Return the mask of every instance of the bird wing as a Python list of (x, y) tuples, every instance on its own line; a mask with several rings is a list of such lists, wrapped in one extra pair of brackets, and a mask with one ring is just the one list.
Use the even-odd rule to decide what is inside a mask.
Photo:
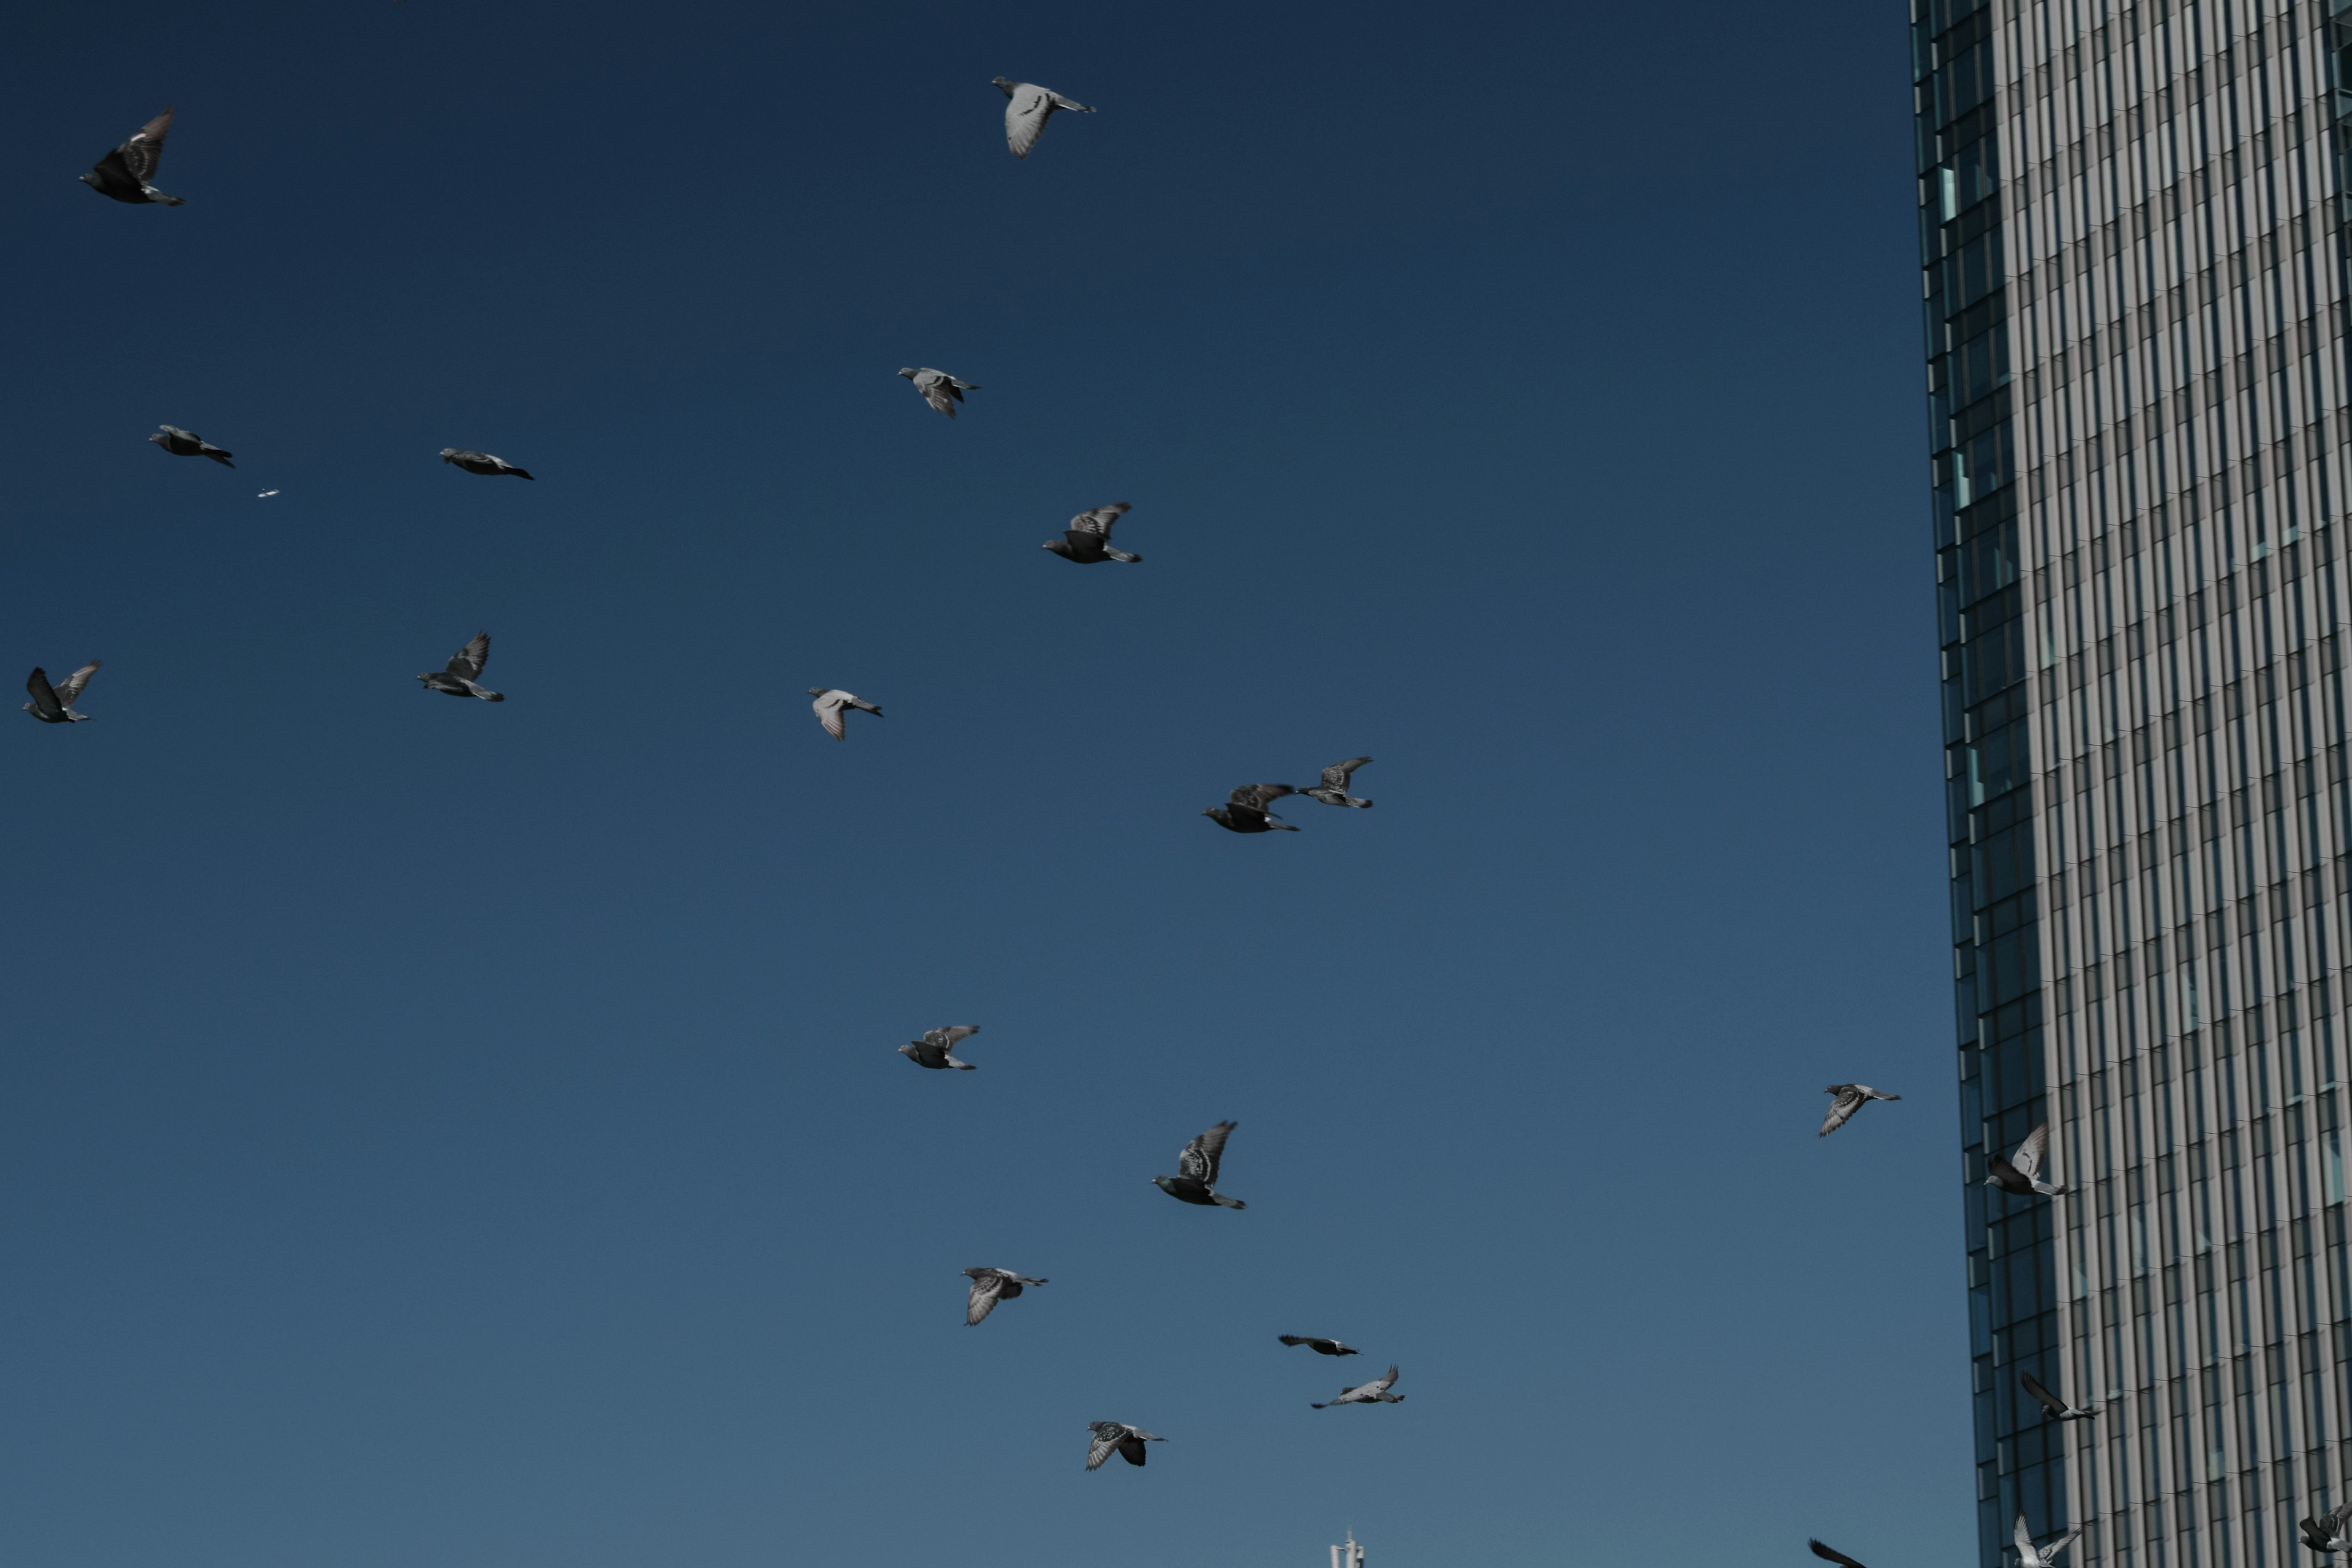
[(2062, 1414), (2068, 1408), (2063, 1400), (2055, 1395), (2029, 1372), (2020, 1372), (2020, 1383), (2028, 1394), (2049, 1414), (2054, 1415)]
[(1863, 1102), (1864, 1097), (1855, 1091), (1855, 1085), (1843, 1085), (1832, 1088), (1833, 1100), (1825, 1116), (1820, 1135), (1826, 1136), (1850, 1120)]
[(1118, 1448), (1122, 1457), (1132, 1465), (1141, 1467), (1147, 1463), (1148, 1452), (1143, 1436), (1132, 1432), (1118, 1442)]
[(1278, 1335), (1279, 1342), (1286, 1346), (1313, 1345), (1318, 1342), (1313, 1337), (1286, 1334)]
[(838, 741), (845, 739), (845, 727), (842, 715), (842, 704), (831, 692), (816, 699), (812, 707), (827, 733)]
[(1399, 1368), (1393, 1364), (1382, 1377), (1359, 1386), (1350, 1392), (1369, 1401), (1387, 1392), (1399, 1376)]
[(1328, 767), (1322, 771), (1321, 783), (1323, 787), (1345, 793), (1353, 772), (1373, 761), (1369, 757), (1357, 757)]
[(1131, 510), (1130, 503), (1115, 503), (1084, 511), (1072, 518), (1070, 524), (1070, 531), (1097, 535), (1107, 540), (1117, 519)]
[(469, 680), (478, 679), (486, 665), (489, 638), (488, 632), (478, 634), (453, 656), (446, 666), (446, 673)]
[(2050, 1543), (2042, 1549), (2042, 1558), (2045, 1563), (2053, 1563), (2059, 1552), (2073, 1542), (2080, 1532), (2080, 1527), (2069, 1531), (2056, 1541)]
[(37, 715), (45, 718), (62, 716), (63, 706), (42, 668), (37, 667), (31, 671), (26, 688), (32, 700), (32, 706)]
[(1238, 1124), (1229, 1121), (1215, 1125), (1197, 1136), (1185, 1146), (1180, 1156), (1180, 1175), (1196, 1180), (1205, 1186), (1213, 1188), (1223, 1147), (1231, 1131)]
[(1107, 1423), (1093, 1426), (1094, 1436), (1090, 1446), (1086, 1467), (1089, 1471), (1096, 1469), (1128, 1440), (1124, 1428)]
[(1297, 793), (1292, 786), (1281, 784), (1259, 784), (1236, 786), (1229, 795), (1229, 804), (1263, 814), (1274, 800)]
[(924, 1043), (943, 1049), (950, 1047), (956, 1043), (979, 1032), (979, 1026), (951, 1026), (927, 1030), (924, 1038)]
[(918, 381), (918, 389), (930, 407), (952, 418), (956, 416), (956, 402), (960, 401), (943, 377)]
[(2305, 1518), (2300, 1521), (2300, 1533), (2303, 1543), (2312, 1550), (2324, 1552), (2328, 1550), (2326, 1536), (2318, 1519), (2315, 1518)]
[(1016, 84), (1011, 94), (1005, 116), (1005, 125), (1008, 146), (1016, 157), (1025, 159), (1035, 143), (1054, 108), (1053, 94), (1029, 84)]
[(1865, 1568), (1853, 1558), (1828, 1546), (1817, 1539), (1809, 1539), (1809, 1547), (1815, 1555), (1827, 1561), (1843, 1565), (1843, 1568)]
[(69, 707), (81, 694), (92, 676), (100, 667), (100, 661), (93, 660), (75, 671), (55, 689), (58, 700)]
[(2010, 1163), (2029, 1181), (2041, 1173), (2046, 1154), (2048, 1143), (2048, 1125), (2045, 1121), (2035, 1127), (2010, 1157)]
[(967, 1306), (967, 1326), (977, 1325), (990, 1315), (1004, 1289), (1006, 1282), (1002, 1276), (991, 1272), (972, 1278)]
[(2021, 1511), (2016, 1516), (2013, 1530), (2013, 1541), (2022, 1561), (2030, 1561), (2033, 1555), (2032, 1539), (2024, 1514)]
[(159, 167), (161, 150), (175, 113), (173, 109), (168, 108), (125, 142), (118, 151), (125, 170), (140, 184), (146, 184)]

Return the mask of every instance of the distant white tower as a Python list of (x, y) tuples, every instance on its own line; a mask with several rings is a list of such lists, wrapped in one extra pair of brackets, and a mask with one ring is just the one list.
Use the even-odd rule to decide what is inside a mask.
[(1354, 1542), (1350, 1529), (1344, 1545), (1336, 1544), (1330, 1547), (1331, 1568), (1363, 1568), (1366, 1560), (1363, 1547)]

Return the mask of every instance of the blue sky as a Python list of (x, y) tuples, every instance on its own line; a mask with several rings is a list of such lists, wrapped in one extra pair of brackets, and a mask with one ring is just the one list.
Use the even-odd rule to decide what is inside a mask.
[[(17, 19), (0, 71), (12, 462), (0, 620), (13, 668), (104, 660), (79, 726), (11, 728), (13, 988), (0, 1113), (10, 1418), (0, 1435), (0, 1539), (37, 1568), (741, 1568), (774, 1563), (1303, 1566), (1349, 1527), (1384, 1565), (1654, 1556), (1664, 1541), (1740, 1562), (1799, 1561), (1812, 1532), (1868, 1561), (1964, 1563), (1974, 1543), (1907, 94), (1900, 8), (1599, 7), (555, 6), (54, 7)], [(1294, 804), (1299, 834), (1234, 837), (1197, 815), (1231, 789), (1368, 752), (1369, 813)], [(180, 110), (158, 179), (183, 209), (109, 204), (74, 176), (168, 101)], [(1201, 1128), (1230, 1116), (1233, 1214), (1175, 1205), (1147, 1184)], [(1037, 549), (1075, 511), (1118, 500), (1139, 566), (1075, 567)], [(1080, 98), (1024, 164), (1004, 151), (999, 72)], [(421, 693), (412, 678), (487, 627), (498, 708)], [(967, 1331), (958, 1270), (986, 1262), (1053, 1279)], [(919, 1072), (893, 1047), (943, 1023), (979, 1023), (971, 1075)], [(1091, 1419), (1160, 1432), (1148, 1468), (1081, 1469)], [(1905, 1095), (1818, 1141), (1822, 1084), (1856, 1078)], [(982, 387), (950, 425), (891, 373), (938, 364)], [(842, 684), (887, 710), (826, 741), (803, 690)], [(1394, 1359), (1402, 1405), (1307, 1409)], [(539, 482), (471, 479), (434, 460), (445, 445), (499, 452)], [(168, 421), (236, 451), (234, 472), (145, 444)], [(1343, 1363), (1276, 1345), (1279, 1331), (1338, 1334), (1366, 1352)]]

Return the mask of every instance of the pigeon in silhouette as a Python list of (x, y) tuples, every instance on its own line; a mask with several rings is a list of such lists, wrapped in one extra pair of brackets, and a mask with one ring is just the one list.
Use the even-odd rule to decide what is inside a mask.
[(163, 145), (176, 111), (169, 107), (79, 178), (102, 195), (124, 203), (181, 205), (184, 200), (165, 194), (149, 183), (158, 167)]
[(1025, 161), (1051, 114), (1057, 110), (1096, 113), (1094, 109), (1035, 84), (1014, 82), (1001, 75), (992, 80), (1009, 99), (1005, 120), (1008, 146), (1016, 157)]
[(1045, 1279), (1023, 1277), (1006, 1270), (977, 1266), (961, 1271), (971, 1279), (967, 1306), (967, 1326), (977, 1325), (989, 1316), (1000, 1300), (1020, 1297), (1025, 1286), (1041, 1286), (1048, 1282)]
[(2300, 1521), (2300, 1534), (2303, 1543), (2315, 1552), (2330, 1554), (2352, 1550), (2352, 1502), (2347, 1502), (2332, 1512), (2325, 1512)]
[(1826, 1561), (1842, 1565), (1842, 1568), (1864, 1568), (1864, 1566), (1853, 1558), (1828, 1546), (1817, 1539), (1809, 1539), (1809, 1547), (1815, 1555)]
[(477, 684), (486, 664), (489, 641), (488, 633), (481, 632), (452, 656), (444, 671), (422, 673), (415, 678), (428, 689), (461, 697), (471, 697), (493, 703), (506, 700), (503, 695)]
[(169, 453), (179, 456), (203, 456), (233, 468), (233, 454), (205, 440), (194, 433), (163, 424), (148, 440), (160, 446)]
[(977, 1026), (954, 1026), (929, 1029), (920, 1040), (899, 1047), (898, 1051), (920, 1067), (935, 1069), (975, 1070), (974, 1065), (957, 1059), (951, 1053), (951, 1047), (959, 1041), (979, 1032)]
[(89, 721), (92, 716), (75, 711), (71, 705), (79, 696), (95, 672), (100, 668), (100, 661), (91, 660), (53, 688), (42, 668), (34, 668), (26, 687), (32, 700), (22, 706), (26, 711), (46, 723), (69, 723)]
[(845, 690), (811, 688), (808, 692), (815, 699), (812, 708), (826, 731), (838, 742), (845, 739), (845, 708), (853, 708), (882, 717), (882, 710)]
[(1350, 1404), (1375, 1403), (1401, 1403), (1404, 1396), (1390, 1393), (1389, 1389), (1399, 1377), (1399, 1369), (1393, 1364), (1382, 1377), (1351, 1388), (1343, 1388), (1341, 1394), (1332, 1401), (1320, 1404), (1314, 1404), (1310, 1407), (1318, 1409)]
[(1232, 832), (1247, 834), (1261, 833), (1272, 830), (1300, 831), (1296, 827), (1281, 821), (1265, 809), (1273, 800), (1296, 793), (1291, 786), (1276, 783), (1238, 786), (1231, 792), (1227, 805), (1204, 809), (1203, 814)]
[(438, 455), (445, 463), (452, 464), (469, 473), (488, 476), (509, 475), (536, 481), (532, 474), (493, 455), (467, 449), (443, 448)]
[(1901, 1096), (1884, 1093), (1867, 1086), (1856, 1084), (1839, 1084), (1827, 1087), (1824, 1091), (1833, 1096), (1833, 1104), (1829, 1108), (1818, 1136), (1825, 1137), (1846, 1123), (1862, 1106), (1872, 1100), (1899, 1101)]
[(1322, 771), (1320, 784), (1297, 792), (1330, 806), (1360, 808), (1370, 808), (1374, 804), (1373, 800), (1350, 796), (1347, 792), (1352, 773), (1373, 760), (1369, 757), (1356, 757), (1328, 767)]
[(980, 389), (976, 384), (964, 383), (946, 373), (929, 367), (902, 367), (896, 374), (910, 380), (916, 389), (931, 407), (952, 419), (957, 415), (957, 404), (962, 402), (962, 392)]
[(2029, 1372), (2020, 1372), (2020, 1382), (2025, 1392), (2042, 1406), (2049, 1417), (2059, 1421), (2090, 1419), (2095, 1412), (2091, 1409), (2074, 1409), (2066, 1401), (2047, 1388)]
[(1330, 1356), (1358, 1355), (1358, 1351), (1334, 1339), (1317, 1337), (1283, 1334), (1278, 1336), (1280, 1342), (1286, 1346), (1307, 1345), (1319, 1354)]
[(1072, 518), (1062, 540), (1046, 542), (1042, 547), (1076, 563), (1095, 563), (1108, 560), (1129, 563), (1140, 563), (1141, 556), (1112, 548), (1109, 543), (1110, 531), (1115, 521), (1131, 509), (1129, 503), (1121, 502), (1089, 510)]
[(2054, 1542), (2039, 1548), (2034, 1545), (2025, 1517), (2021, 1511), (2016, 1517), (2013, 1538), (2019, 1559), (2018, 1568), (2055, 1568), (2056, 1556), (2079, 1534), (2079, 1529), (2070, 1530)]
[(1152, 1182), (1169, 1194), (1189, 1204), (1205, 1206), (1213, 1205), (1240, 1210), (1247, 1206), (1243, 1201), (1218, 1194), (1214, 1190), (1222, 1152), (1229, 1136), (1237, 1124), (1229, 1119), (1202, 1132), (1186, 1145), (1180, 1155), (1180, 1172), (1176, 1177), (1154, 1176)]
[(2068, 1190), (2042, 1179), (2041, 1173), (2047, 1154), (2048, 1127), (2046, 1121), (2037, 1125), (2011, 1156), (2005, 1159), (1997, 1152), (1988, 1158), (1985, 1184), (2016, 1195), (2060, 1195)]
[(1094, 1422), (1087, 1424), (1093, 1435), (1086, 1468), (1090, 1471), (1096, 1469), (1116, 1452), (1132, 1465), (1141, 1468), (1146, 1462), (1145, 1442), (1164, 1440), (1138, 1427), (1116, 1422)]

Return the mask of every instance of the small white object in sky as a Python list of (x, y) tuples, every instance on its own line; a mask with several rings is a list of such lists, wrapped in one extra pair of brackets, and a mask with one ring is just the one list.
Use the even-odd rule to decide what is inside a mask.
[(262, 499), (280, 493), (278, 489), (274, 489), (258, 493), (257, 499)]

